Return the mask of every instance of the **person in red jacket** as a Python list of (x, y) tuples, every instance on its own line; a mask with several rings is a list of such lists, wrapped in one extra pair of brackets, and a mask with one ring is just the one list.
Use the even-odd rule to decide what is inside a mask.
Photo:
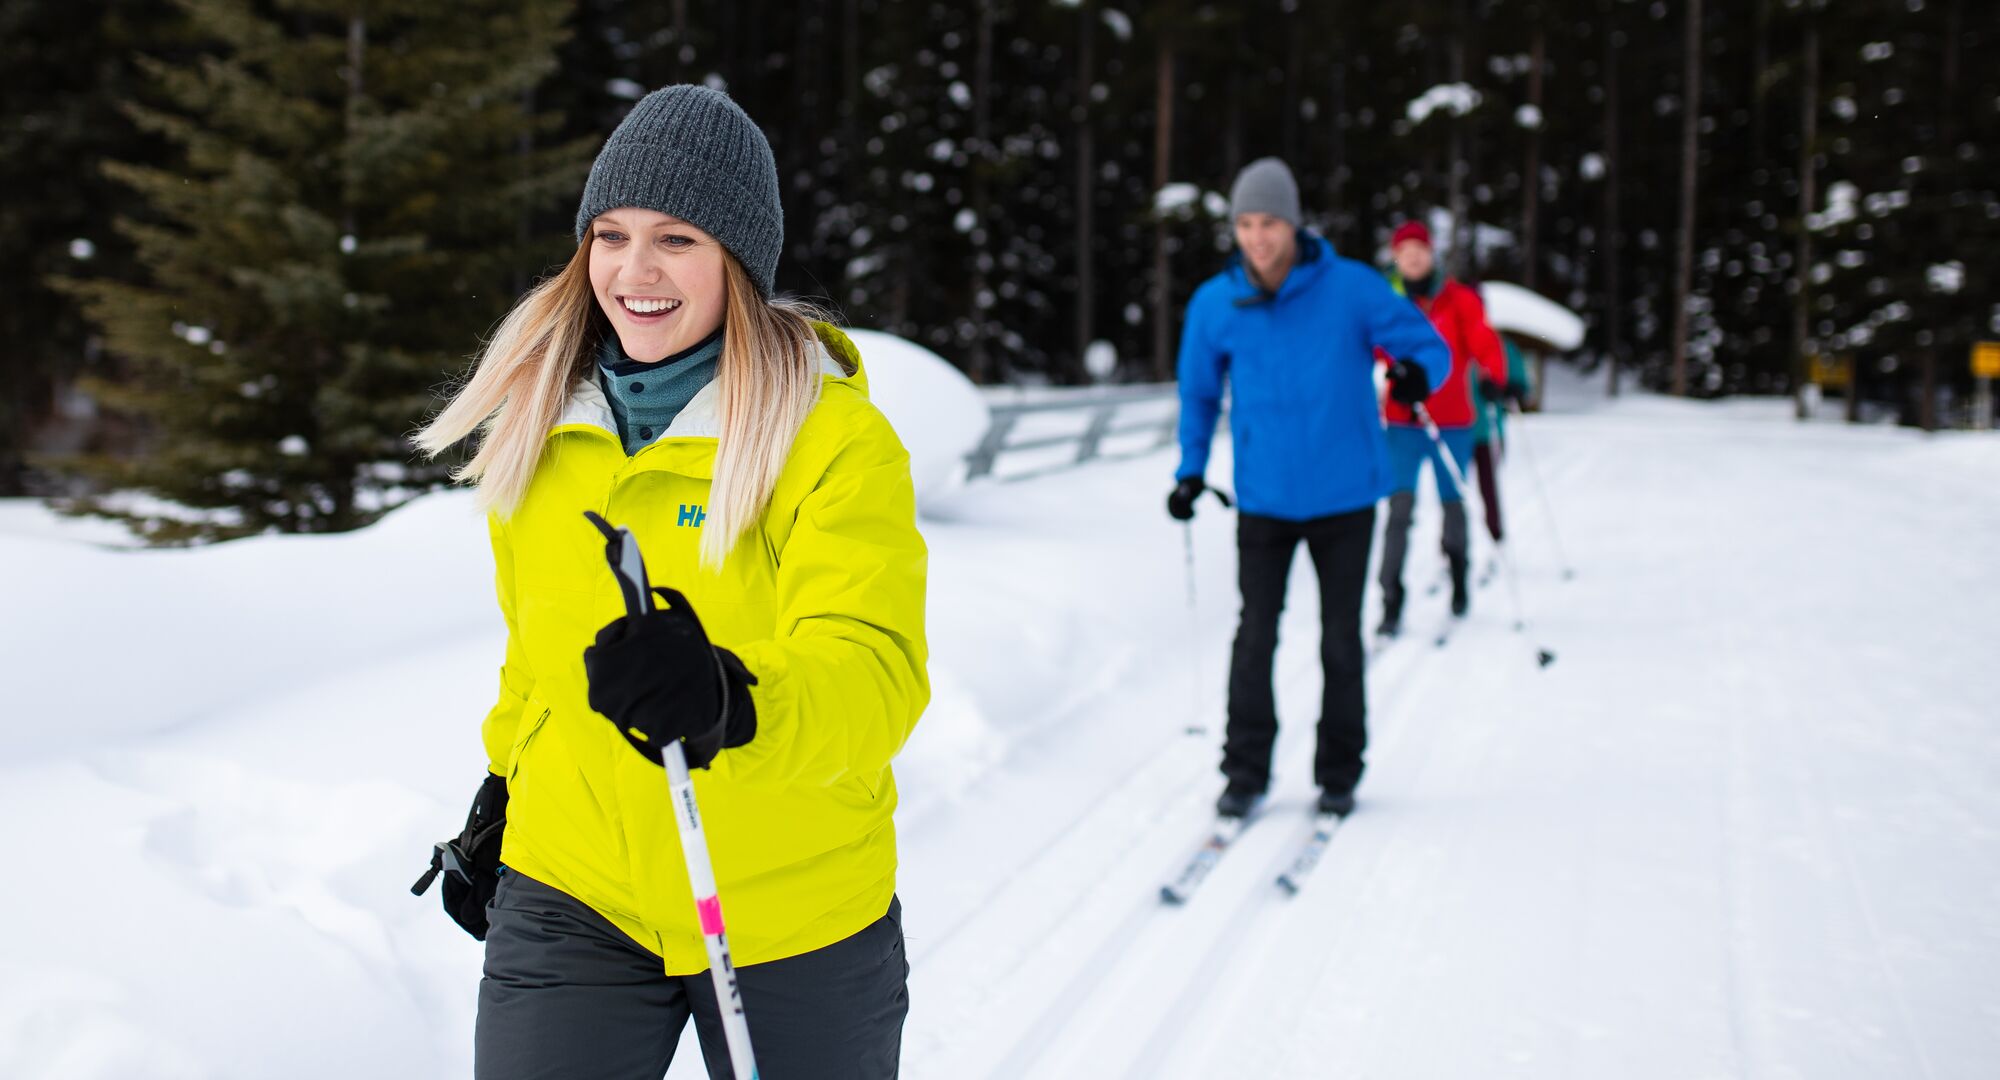
[[(1483, 303), (1474, 289), (1447, 277), (1437, 268), (1430, 231), (1420, 222), (1406, 221), (1391, 235), (1392, 285), (1426, 314), (1452, 352), (1452, 370), (1446, 384), (1422, 405), (1440, 430), (1443, 441), (1465, 476), (1472, 466), (1474, 414), (1471, 397), (1472, 365), (1497, 388), (1506, 386), (1507, 366), (1502, 343), (1487, 321)], [(1435, 484), (1444, 510), (1444, 550), (1450, 565), (1453, 615), (1463, 616), (1468, 608), (1469, 533), (1463, 500), (1430, 437), (1409, 407), (1389, 398), (1384, 403), (1391, 474), (1391, 492), (1380, 577), (1384, 598), (1384, 617), (1377, 633), (1390, 636), (1399, 632), (1405, 592), (1402, 579), (1418, 479), (1423, 463), (1430, 460)]]

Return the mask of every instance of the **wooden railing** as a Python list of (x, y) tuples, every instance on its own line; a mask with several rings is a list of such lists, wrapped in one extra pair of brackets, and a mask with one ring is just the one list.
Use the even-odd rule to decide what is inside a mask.
[(1096, 460), (1115, 460), (1148, 454), (1174, 442), (1178, 420), (1178, 399), (1175, 384), (1147, 384), (1068, 390), (1050, 390), (1029, 400), (990, 400), (991, 425), (979, 447), (967, 455), (967, 479), (1019, 480), (1059, 471)]

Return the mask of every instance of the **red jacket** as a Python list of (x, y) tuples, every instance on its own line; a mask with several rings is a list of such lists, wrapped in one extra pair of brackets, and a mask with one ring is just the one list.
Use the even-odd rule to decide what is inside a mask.
[[(1410, 298), (1426, 314), (1453, 354), (1449, 380), (1425, 402), (1425, 407), (1440, 429), (1470, 428), (1475, 420), (1471, 398), (1471, 363), (1476, 363), (1487, 378), (1497, 385), (1506, 385), (1507, 363), (1503, 345), (1487, 321), (1482, 301), (1475, 290), (1453, 279), (1446, 279), (1438, 293), (1431, 298), (1415, 297)], [(1408, 407), (1384, 397), (1384, 417), (1392, 425), (1414, 426), (1416, 422)], [(1394, 358), (1377, 356), (1385, 362)]]

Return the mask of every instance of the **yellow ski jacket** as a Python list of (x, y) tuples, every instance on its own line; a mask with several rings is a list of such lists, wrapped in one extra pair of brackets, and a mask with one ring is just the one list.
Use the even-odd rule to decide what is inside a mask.
[(652, 581), (685, 593), (714, 643), (732, 650), (754, 675), (755, 740), (724, 752), (694, 779), (735, 961), (744, 966), (798, 955), (849, 937), (885, 914), (895, 888), (894, 781), (890, 766), (929, 700), (924, 622), (927, 549), (916, 527), (908, 453), (869, 399), (858, 353), (843, 333), (821, 324), (822, 395), (798, 435), (765, 514), (737, 544), (718, 573), (700, 569), (698, 549), (714, 465), (718, 419), (715, 383), (698, 393), (659, 440), (627, 457), (603, 392), (584, 379), (549, 437), (530, 488), (511, 518), (490, 517), (498, 596), (509, 633), (498, 698), (482, 727), (491, 770), (509, 779), (510, 797), (502, 857), (507, 866), (576, 897), (662, 957), (667, 974), (693, 974), (708, 967), (662, 769), (633, 750), (610, 722), (589, 708), (582, 654), (599, 629), (625, 611), (586, 508), (633, 530)]

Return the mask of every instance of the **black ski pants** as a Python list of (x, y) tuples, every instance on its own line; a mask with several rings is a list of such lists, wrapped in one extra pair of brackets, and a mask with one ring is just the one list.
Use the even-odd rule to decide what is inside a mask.
[(1497, 484), (1498, 444), (1491, 442), (1480, 442), (1474, 447), (1474, 459), (1486, 526), (1489, 534), (1496, 543), (1502, 542), (1504, 538), (1500, 499)]
[[(488, 907), (490, 923), (476, 1020), (474, 1073), (476, 1080), (658, 1080), (667, 1070), (687, 1021), (694, 1020), (708, 1074), (718, 1080), (734, 1077), (710, 973), (666, 976), (658, 958), (580, 900), (508, 869)], [(909, 1002), (900, 903), (893, 899), (884, 917), (843, 941), (799, 956), (738, 968), (739, 983), (760, 1076), (768, 1080), (888, 1080), (898, 1073), (902, 1030)]]
[(1313, 561), (1320, 587), (1321, 649), (1324, 685), (1313, 776), (1319, 786), (1338, 792), (1350, 791), (1361, 779), (1366, 742), (1363, 646), (1360, 631), (1361, 605), (1376, 508), (1370, 506), (1353, 512), (1298, 522), (1241, 513), (1238, 524), (1239, 580), (1243, 607), (1232, 656), (1227, 729), (1222, 768), (1231, 789), (1261, 792), (1267, 788), (1277, 728), (1273, 686), (1273, 663), (1290, 570), (1298, 544), (1303, 541)]

